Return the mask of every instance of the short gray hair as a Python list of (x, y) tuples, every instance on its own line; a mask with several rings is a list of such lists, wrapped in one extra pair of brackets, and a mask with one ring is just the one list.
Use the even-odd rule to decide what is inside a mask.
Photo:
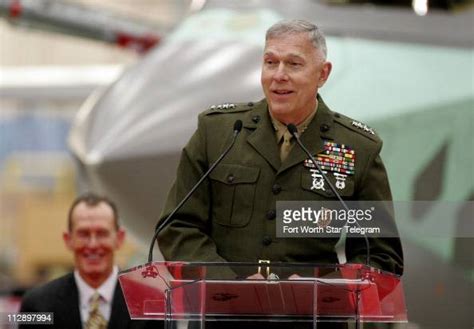
[(284, 20), (277, 23), (273, 25), (267, 30), (265, 40), (267, 41), (270, 39), (275, 38), (282, 35), (289, 34), (303, 33), (307, 33), (315, 48), (321, 50), (323, 53), (325, 59), (327, 56), (327, 49), (325, 37), (321, 30), (315, 25), (307, 21), (303, 20), (298, 20)]

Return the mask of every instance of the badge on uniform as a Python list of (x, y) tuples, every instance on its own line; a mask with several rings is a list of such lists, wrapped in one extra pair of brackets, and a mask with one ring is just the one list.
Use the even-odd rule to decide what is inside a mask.
[[(354, 175), (355, 171), (355, 151), (350, 146), (343, 144), (339, 144), (329, 141), (324, 141), (324, 150), (315, 156), (315, 160), (325, 175), (330, 171), (334, 177), (336, 182), (335, 185), (337, 189), (342, 190), (346, 188), (346, 178), (350, 175)], [(307, 158), (304, 162), (304, 166), (310, 169), (310, 174), (313, 180), (311, 189), (321, 190), (325, 191), (325, 183), (323, 177), (311, 160)]]
[(336, 188), (341, 190), (345, 188), (345, 182), (347, 175), (342, 174), (334, 172), (333, 174), (336, 179), (336, 185), (335, 183)]
[(233, 109), (237, 106), (235, 104), (231, 103), (225, 103), (215, 106), (217, 105), (213, 105), (209, 108), (212, 110), (218, 110), (229, 109)]
[[(325, 186), (324, 188), (325, 183), (323, 175), (316, 169), (310, 169), (311, 175), (313, 179), (312, 183), (311, 190), (320, 190), (325, 191)], [(323, 170), (323, 174), (327, 174), (327, 172)]]
[(357, 121), (353, 120), (352, 122), (352, 126), (356, 127), (360, 129), (373, 135), (375, 135), (375, 134), (374, 130), (370, 127), (367, 126), (367, 125)]

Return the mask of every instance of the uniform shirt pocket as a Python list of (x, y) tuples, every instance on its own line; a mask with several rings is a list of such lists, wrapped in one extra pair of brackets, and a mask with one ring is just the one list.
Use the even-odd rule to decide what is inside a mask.
[(211, 210), (213, 222), (226, 226), (233, 227), (244, 227), (249, 223), (253, 210), (255, 198), (256, 183), (258, 179), (260, 170), (259, 168), (249, 167), (231, 164), (219, 164), (210, 175), (211, 182), (212, 198), (211, 202), (212, 208)]
[[(336, 197), (330, 188), (328, 184), (324, 179), (319, 172), (305, 168), (303, 169), (301, 176), (301, 185), (303, 189), (307, 190), (324, 197), (325, 198), (332, 198), (336, 199)], [(341, 196), (350, 197), (354, 195), (354, 175), (343, 175), (341, 176), (337, 173), (327, 171), (326, 175), (332, 184), (336, 189), (336, 190)]]

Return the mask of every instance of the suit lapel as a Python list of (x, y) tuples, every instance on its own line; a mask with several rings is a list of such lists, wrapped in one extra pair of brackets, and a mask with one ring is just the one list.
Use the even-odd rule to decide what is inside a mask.
[(254, 111), (250, 111), (244, 121), (244, 128), (254, 130), (247, 138), (247, 142), (273, 167), (276, 172), (281, 164), (278, 147), (276, 140), (275, 133), (268, 113), (266, 101), (262, 101), (256, 104), (256, 108)]
[[(313, 156), (324, 150), (324, 140), (333, 139), (334, 125), (332, 113), (324, 103), (322, 99), (318, 96), (318, 105), (317, 112), (314, 119), (311, 122), (300, 138), (302, 143)], [(304, 161), (309, 156), (295, 143), (288, 156), (279, 169), (278, 174)]]
[(63, 324), (72, 329), (82, 329), (81, 316), (80, 317), (79, 298), (78, 289), (76, 285), (73, 273), (72, 273), (65, 277), (63, 289), (60, 290), (58, 294), (58, 303), (57, 307), (58, 311), (54, 318), (55, 325), (61, 326)]
[(129, 315), (123, 295), (119, 283), (117, 282), (114, 293), (110, 319), (108, 325), (108, 329), (124, 329), (129, 327), (130, 321)]

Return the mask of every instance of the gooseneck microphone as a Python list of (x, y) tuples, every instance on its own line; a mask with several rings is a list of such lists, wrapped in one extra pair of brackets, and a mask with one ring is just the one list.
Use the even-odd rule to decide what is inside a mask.
[(233, 129), (233, 136), (232, 140), (230, 144), (219, 157), (211, 166), (203, 176), (199, 180), (182, 200), (168, 216), (165, 220), (162, 221), (160, 225), (156, 228), (150, 245), (148, 258), (148, 262), (152, 262), (153, 258), (153, 250), (155, 243), (159, 234), (163, 229), (170, 221), (175, 214), (184, 204), (191, 196), (195, 191), (229, 152), (233, 146), (235, 142), (238, 135), (242, 129), (243, 124), (241, 120), (237, 120), (234, 124)]
[[(307, 149), (303, 144), (300, 139), (296, 126), (291, 123), (287, 125), (287, 128), (290, 133), (295, 139), (297, 143), (301, 148), (309, 157), (328, 185), (331, 191), (332, 191), (346, 211), (349, 212), (349, 208), (348, 207), (338, 192), (327, 176), (323, 171), (320, 166), (315, 160), (313, 156)], [(368, 238), (365, 233), (363, 235), (365, 240), (366, 248), (366, 265), (370, 267), (370, 246)], [(355, 222), (358, 228), (361, 228), (360, 224), (356, 220)]]

